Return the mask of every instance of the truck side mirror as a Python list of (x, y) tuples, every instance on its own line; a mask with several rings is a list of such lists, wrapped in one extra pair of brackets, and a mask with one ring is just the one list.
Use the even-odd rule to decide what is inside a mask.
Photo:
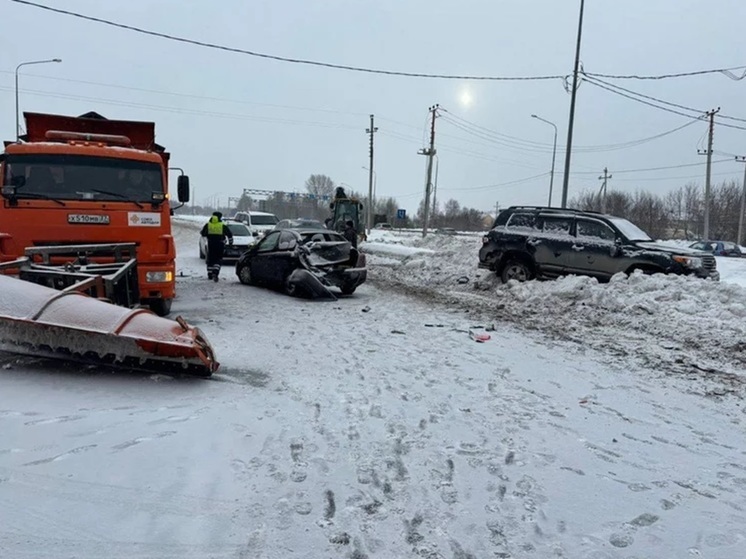
[(190, 190), (189, 177), (186, 175), (180, 175), (177, 180), (177, 193), (179, 202), (185, 203), (189, 202), (190, 196)]

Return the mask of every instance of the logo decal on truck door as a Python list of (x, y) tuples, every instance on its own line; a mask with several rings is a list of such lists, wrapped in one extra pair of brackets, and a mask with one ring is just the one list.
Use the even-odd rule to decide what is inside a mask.
[(128, 212), (128, 226), (157, 227), (161, 225), (161, 215), (158, 213), (132, 212)]

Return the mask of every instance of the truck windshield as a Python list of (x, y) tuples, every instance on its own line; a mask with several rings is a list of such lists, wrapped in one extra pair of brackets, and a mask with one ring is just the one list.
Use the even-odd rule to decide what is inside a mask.
[(46, 154), (44, 155), (8, 155), (5, 164), (5, 171), (3, 179), (3, 192), (7, 197), (8, 187), (14, 187), (15, 195), (19, 198), (28, 197), (38, 198), (42, 195), (57, 200), (95, 200), (149, 202), (154, 201), (161, 202), (165, 200), (160, 164), (123, 159), (68, 155)]

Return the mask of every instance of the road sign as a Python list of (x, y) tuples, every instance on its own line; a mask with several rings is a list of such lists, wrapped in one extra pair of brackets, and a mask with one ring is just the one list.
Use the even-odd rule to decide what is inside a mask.
[(406, 219), (406, 210), (404, 209), (398, 209), (397, 212), (397, 219)]

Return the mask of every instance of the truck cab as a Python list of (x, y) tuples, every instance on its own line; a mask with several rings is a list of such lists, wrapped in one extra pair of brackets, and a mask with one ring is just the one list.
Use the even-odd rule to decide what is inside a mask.
[[(95, 113), (74, 117), (24, 112), (27, 132), (19, 142), (7, 142), (0, 163), (1, 194), (0, 215), (0, 263), (23, 257), (26, 247), (103, 244), (134, 242), (136, 247), (140, 303), (162, 316), (168, 314), (175, 294), (175, 247), (171, 231), (171, 208), (169, 203), (168, 170), (169, 153), (155, 142), (154, 123), (109, 120)], [(179, 177), (179, 201), (183, 203), (189, 199), (188, 177)], [(57, 256), (58, 264), (75, 258), (75, 254)]]

